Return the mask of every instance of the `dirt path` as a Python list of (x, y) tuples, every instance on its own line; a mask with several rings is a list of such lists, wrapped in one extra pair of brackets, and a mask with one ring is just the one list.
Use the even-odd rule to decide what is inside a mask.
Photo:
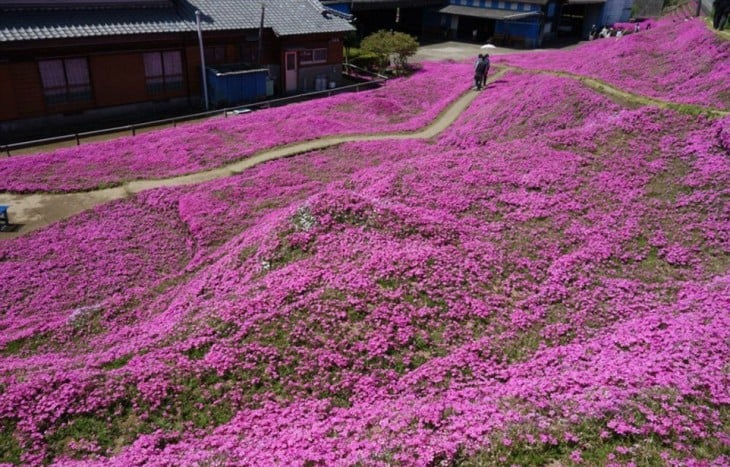
[[(433, 138), (448, 128), (479, 94), (471, 89), (451, 104), (429, 125), (418, 131), (407, 133), (387, 133), (334, 136), (268, 149), (242, 160), (218, 168), (187, 175), (168, 178), (132, 181), (115, 188), (66, 194), (18, 194), (0, 193), (0, 204), (11, 206), (10, 213), (12, 223), (22, 225), (17, 231), (0, 233), (0, 240), (19, 236), (112, 200), (121, 199), (142, 191), (167, 186), (175, 186), (195, 184), (234, 175), (263, 162), (322, 149), (348, 142), (396, 139), (428, 139)], [(500, 66), (500, 70), (489, 78), (490, 82), (499, 78), (508, 71), (551, 74), (571, 78), (601, 93), (634, 103), (670, 108), (681, 112), (704, 113), (716, 116), (729, 115), (728, 111), (687, 104), (679, 104), (629, 93), (596, 79), (565, 72), (534, 70), (510, 66)]]
[[(429, 125), (415, 132), (401, 133), (360, 134), (324, 137), (319, 139), (277, 147), (259, 152), (248, 158), (218, 168), (186, 175), (162, 179), (154, 179), (131, 181), (114, 188), (75, 193), (55, 194), (40, 193), (30, 194), (20, 194), (0, 193), (0, 204), (11, 206), (10, 213), (11, 222), (22, 225), (17, 231), (0, 233), (0, 240), (19, 236), (112, 200), (121, 199), (142, 191), (167, 186), (174, 186), (195, 184), (234, 175), (263, 162), (322, 149), (348, 142), (396, 139), (430, 139), (447, 129), (480, 93), (469, 90), (450, 105)], [(507, 71), (501, 70), (490, 77), (490, 81), (497, 79)]]
[(719, 117), (730, 115), (730, 111), (693, 104), (685, 104), (673, 102), (627, 92), (608, 83), (598, 79), (563, 71), (537, 70), (508, 65), (503, 65), (504, 69), (518, 72), (538, 74), (548, 74), (573, 79), (590, 88), (598, 92), (625, 102), (629, 102), (642, 105), (651, 106), (675, 110), (681, 113), (700, 114), (705, 114), (714, 117)]

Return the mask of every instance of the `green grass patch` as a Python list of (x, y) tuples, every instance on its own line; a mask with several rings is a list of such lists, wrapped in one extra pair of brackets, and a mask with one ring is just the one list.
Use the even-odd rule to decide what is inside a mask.
[(192, 348), (184, 352), (186, 356), (187, 355), (189, 359), (194, 360), (200, 360), (204, 358), (207, 354), (212, 346), (212, 343), (207, 343), (197, 347)]
[(132, 358), (135, 354), (127, 354), (112, 361), (101, 365), (101, 368), (107, 370), (117, 369), (122, 367), (126, 365)]
[(20, 458), (23, 451), (20, 444), (14, 435), (15, 427), (15, 423), (7, 423), (2, 424), (0, 431), (0, 463), (20, 464)]
[(665, 170), (659, 173), (650, 180), (646, 187), (646, 195), (650, 197), (674, 203), (678, 196), (683, 194), (687, 194), (691, 192), (691, 188), (681, 184), (681, 179), (690, 173), (691, 168), (689, 164), (680, 160), (676, 159), (671, 161)]
[(8, 356), (11, 355), (18, 355), (24, 353), (30, 353), (34, 352), (50, 340), (48, 332), (36, 335), (30, 336), (14, 340), (7, 343), (0, 353), (0, 355)]
[(241, 249), (238, 254), (238, 258), (241, 263), (244, 263), (255, 255), (258, 249), (257, 245), (251, 245)]

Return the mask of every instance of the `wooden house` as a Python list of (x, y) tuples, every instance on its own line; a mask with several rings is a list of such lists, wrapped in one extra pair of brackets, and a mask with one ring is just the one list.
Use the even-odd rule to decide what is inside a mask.
[[(341, 80), (343, 35), (354, 28), (339, 15), (333, 15), (315, 0), (0, 0), (0, 144), (17, 140), (17, 133), (103, 120), (119, 122), (131, 114), (157, 115), (188, 110), (199, 110), (203, 104), (201, 54), (207, 67), (229, 64), (268, 69), (272, 93), (279, 95), (313, 90), (322, 82), (339, 84)], [(201, 52), (196, 20), (198, 12), (203, 47)]]

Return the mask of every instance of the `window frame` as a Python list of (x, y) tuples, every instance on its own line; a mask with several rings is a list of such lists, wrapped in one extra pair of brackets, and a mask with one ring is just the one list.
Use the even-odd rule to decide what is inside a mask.
[[(88, 57), (66, 57), (62, 58), (57, 58), (38, 60), (37, 63), (45, 104), (49, 106), (58, 106), (75, 103), (88, 103), (93, 101), (92, 86), (90, 75), (89, 62)], [(63, 84), (49, 85), (45, 84), (52, 78), (48, 75), (44, 75), (44, 64), (49, 64), (51, 63), (60, 63), (61, 73), (57, 74), (56, 78), (63, 78)], [(83, 63), (83, 70), (81, 76), (74, 72), (72, 62), (79, 62)], [(79, 77), (82, 77), (83, 81), (74, 83)]]
[[(165, 50), (161, 51), (144, 52), (142, 55), (144, 67), (145, 81), (146, 92), (151, 95), (165, 95), (174, 93), (184, 88), (185, 73), (183, 65), (182, 54), (181, 50)], [(179, 72), (170, 71), (168, 72), (165, 59), (165, 55), (177, 57), (176, 69), (179, 66)], [(150, 74), (148, 66), (150, 64), (158, 66), (160, 70), (159, 74)], [(156, 62), (148, 64), (148, 57), (155, 57)]]
[[(327, 63), (328, 57), (328, 51), (326, 47), (318, 47), (320, 48), (305, 49), (299, 51), (299, 63), (302, 65), (316, 64)], [(317, 53), (321, 53), (325, 57), (318, 59), (316, 59)], [(312, 58), (306, 59), (304, 58), (304, 54), (308, 55)]]

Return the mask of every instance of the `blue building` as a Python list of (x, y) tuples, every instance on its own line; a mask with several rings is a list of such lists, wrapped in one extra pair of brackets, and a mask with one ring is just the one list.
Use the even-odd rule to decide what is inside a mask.
[(439, 10), (442, 15), (442, 27), (446, 32), (446, 36), (453, 39), (480, 42), (492, 41), (498, 45), (527, 48), (541, 47), (545, 42), (559, 37), (564, 38), (583, 39), (587, 38), (592, 25), (606, 25), (626, 21), (630, 18), (633, 0), (450, 0), (449, 4)]
[(449, 30), (449, 38), (482, 42), (490, 40), (499, 45), (532, 48), (541, 46), (544, 40), (549, 37), (553, 29), (552, 24), (556, 15), (556, 5), (558, 0), (525, 0), (515, 1), (493, 0), (451, 0), (450, 4), (439, 11), (444, 15), (444, 26)]
[(407, 33), (421, 39), (442, 37), (440, 8), (448, 4), (448, 0), (322, 0), (321, 3), (325, 6), (354, 16), (358, 34), (361, 38), (379, 30), (392, 30)]

